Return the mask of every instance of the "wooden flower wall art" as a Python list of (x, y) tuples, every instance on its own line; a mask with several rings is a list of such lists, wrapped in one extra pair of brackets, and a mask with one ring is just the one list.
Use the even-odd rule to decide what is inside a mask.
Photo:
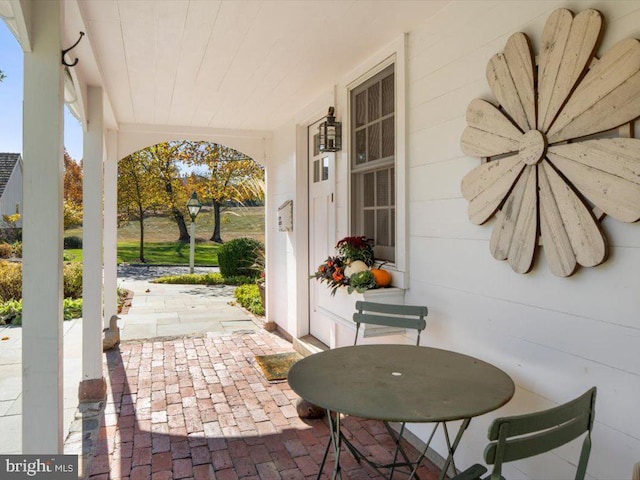
[(532, 267), (538, 244), (540, 243), (552, 273), (562, 277), (570, 276), (578, 266), (596, 266), (606, 259), (606, 243), (594, 210), (599, 210), (622, 222), (636, 222), (640, 217), (640, 139), (588, 137), (627, 124), (640, 116), (640, 41), (628, 38), (616, 44), (599, 59), (594, 58), (602, 27), (602, 16), (597, 10), (586, 10), (574, 17), (570, 10), (560, 9), (552, 13), (545, 24), (537, 65), (528, 37), (523, 33), (516, 33), (508, 39), (504, 52), (496, 54), (488, 64), (487, 79), (500, 107), (481, 99), (472, 100), (467, 111), (467, 125), (460, 142), (466, 155), (487, 158), (485, 162), (466, 175), (462, 182), (462, 193), (469, 202), (468, 213), (471, 221), (478, 225), (496, 217), (490, 242), (491, 253), (496, 259), (507, 260), (515, 272), (527, 273)]

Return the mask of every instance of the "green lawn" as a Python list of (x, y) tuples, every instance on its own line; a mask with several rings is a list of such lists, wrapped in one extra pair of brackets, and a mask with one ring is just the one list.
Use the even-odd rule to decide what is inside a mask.
[[(152, 264), (189, 265), (189, 244), (183, 244), (175, 242), (167, 242), (145, 243), (144, 252), (146, 263)], [(194, 262), (196, 266), (218, 266), (217, 251), (220, 245), (213, 243), (195, 244)], [(136, 242), (118, 242), (117, 263), (139, 263), (139, 244)], [(83, 262), (83, 254), (82, 249), (66, 249), (67, 259), (74, 262)]]
[[(183, 244), (175, 241), (178, 237), (178, 230), (176, 224), (166, 216), (158, 215), (145, 219), (145, 247), (144, 251), (146, 263), (182, 265), (189, 265), (189, 244)], [(264, 242), (264, 207), (238, 207), (227, 210), (223, 216), (222, 223), (222, 238), (226, 241), (240, 237), (252, 237)], [(209, 241), (213, 230), (213, 219), (211, 210), (205, 207), (197, 218), (196, 227), (195, 266), (218, 266), (217, 251), (220, 245)], [(130, 222), (118, 229), (118, 263), (139, 263), (139, 224), (135, 222)], [(82, 249), (69, 249), (64, 251), (74, 257), (70, 261), (82, 262)], [(72, 236), (82, 237), (82, 227), (65, 231), (65, 237)]]
[[(224, 241), (240, 237), (248, 236), (264, 242), (264, 207), (235, 207), (224, 211), (221, 222), (221, 234)], [(145, 242), (174, 242), (179, 236), (178, 227), (168, 216), (158, 215), (145, 218)], [(204, 207), (196, 220), (196, 241), (201, 242), (208, 242), (213, 232), (213, 213), (209, 207)], [(118, 230), (118, 242), (137, 242), (139, 238), (139, 224), (136, 220), (121, 226)], [(65, 230), (65, 237), (72, 236), (82, 237), (82, 227)], [(187, 228), (191, 220), (187, 219)]]
[[(162, 264), (185, 265), (189, 265), (189, 244), (174, 242), (163, 242), (145, 243), (144, 254), (146, 263)], [(220, 245), (213, 243), (197, 243), (195, 246), (194, 261), (195, 265), (208, 266), (218, 266), (217, 251)], [(139, 263), (139, 242), (118, 242), (118, 248), (117, 263)]]
[(65, 249), (64, 251), (67, 256), (68, 257), (64, 259), (69, 261), (82, 263), (83, 259), (83, 250), (81, 249)]

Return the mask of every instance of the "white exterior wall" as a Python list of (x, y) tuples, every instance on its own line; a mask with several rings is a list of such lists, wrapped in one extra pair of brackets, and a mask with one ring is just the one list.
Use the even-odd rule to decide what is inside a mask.
[[(272, 148), (266, 171), (267, 178), (266, 201), (266, 240), (267, 262), (266, 269), (267, 301), (267, 320), (276, 322), (280, 327), (293, 336), (298, 338), (308, 334), (308, 270), (307, 266), (308, 224), (307, 177), (307, 125), (313, 123), (326, 114), (329, 105), (333, 105), (335, 101), (333, 88), (321, 93), (292, 119), (273, 133)], [(293, 200), (293, 232), (278, 232), (277, 213), (278, 207), (288, 200)]]
[[(463, 2), (451, 4), (408, 37), (408, 120), (410, 287), (406, 295), (407, 303), (427, 303), (430, 311), (424, 343), (473, 355), (497, 365), (511, 375), (518, 387), (514, 399), (500, 411), (473, 421), (463, 440), (458, 457), (462, 466), (480, 458), (491, 418), (541, 409), (569, 400), (593, 385), (598, 387), (593, 448), (588, 473), (595, 478), (612, 479), (630, 478), (633, 463), (640, 460), (640, 350), (637, 343), (640, 336), (640, 274), (640, 226), (605, 218), (602, 226), (609, 239), (609, 260), (599, 267), (581, 269), (571, 278), (559, 278), (550, 273), (542, 254), (529, 275), (515, 274), (506, 262), (495, 261), (488, 250), (493, 220), (479, 228), (467, 220), (467, 202), (460, 194), (460, 180), (480, 161), (463, 155), (459, 146), (467, 106), (474, 97), (494, 100), (485, 78), (485, 68), (492, 55), (503, 50), (508, 37), (519, 30), (528, 34), (537, 53), (545, 20), (554, 9), (563, 6), (577, 12), (589, 7), (600, 9), (605, 18), (605, 30), (599, 55), (623, 38), (640, 36), (640, 2)], [(575, 443), (539, 460), (521, 462), (504, 470), (507, 478), (573, 478), (579, 445)]]
[[(587, 8), (598, 8), (605, 16), (605, 29), (599, 55), (623, 38), (640, 36), (640, 5), (637, 1), (577, 2), (544, 1), (480, 2), (453, 2), (407, 36), (407, 162), (409, 267), (406, 303), (427, 304), (430, 311), (422, 344), (465, 352), (497, 365), (511, 375), (518, 388), (513, 401), (498, 411), (473, 420), (456, 455), (459, 468), (481, 461), (489, 423), (497, 416), (531, 412), (565, 402), (595, 385), (598, 389), (593, 445), (588, 474), (593, 479), (629, 479), (633, 464), (640, 459), (640, 347), (640, 274), (640, 226), (604, 218), (603, 225), (609, 244), (609, 260), (597, 268), (582, 268), (571, 278), (557, 278), (550, 272), (540, 251), (534, 269), (527, 276), (514, 273), (506, 262), (495, 261), (488, 250), (493, 221), (477, 227), (467, 219), (467, 202), (459, 193), (462, 177), (480, 162), (463, 155), (459, 145), (469, 101), (477, 97), (494, 100), (484, 75), (490, 57), (503, 49), (509, 36), (518, 31), (527, 32), (537, 53), (546, 17), (557, 7), (571, 8), (575, 13)], [(271, 231), (269, 278), (278, 277), (277, 289), (271, 288), (269, 317), (294, 336), (299, 312), (293, 307), (299, 292), (292, 288), (293, 261), (306, 261), (295, 249), (290, 234)], [(274, 155), (269, 167), (270, 217), (285, 199), (294, 198), (294, 206), (307, 201), (294, 196), (293, 173), (296, 169), (295, 120), (274, 133)], [(551, 455), (507, 465), (503, 473), (509, 478), (573, 478), (580, 442), (574, 442)], [(338, 238), (348, 233), (347, 161), (344, 153), (338, 158), (336, 215)], [(336, 79), (337, 114), (340, 119), (345, 110), (344, 79)], [(440, 454), (446, 452), (441, 438), (435, 445)], [(418, 425), (413, 431), (420, 435), (427, 430)]]
[[(19, 212), (22, 216), (23, 210), (23, 184), (23, 171), (22, 162), (21, 160), (16, 163), (0, 200), (0, 224), (5, 227), (5, 223), (2, 219), (2, 215), (12, 215), (16, 213), (16, 205), (19, 205)], [(16, 224), (17, 228), (22, 226), (22, 218)]]
[[(295, 336), (299, 336), (296, 325), (296, 309), (298, 305), (296, 290), (296, 282), (295, 236), (301, 226), (296, 223), (302, 202), (296, 199), (296, 184), (295, 180), (296, 164), (296, 128), (294, 122), (290, 122), (275, 132), (272, 147), (273, 155), (267, 167), (267, 193), (265, 209), (266, 248), (268, 261), (266, 267), (267, 305), (267, 319), (276, 322), (286, 331)], [(290, 232), (278, 232), (277, 209), (283, 202), (294, 198), (294, 230)]]

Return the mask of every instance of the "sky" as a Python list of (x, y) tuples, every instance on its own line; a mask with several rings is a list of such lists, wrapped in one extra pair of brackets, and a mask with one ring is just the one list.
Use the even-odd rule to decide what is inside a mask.
[[(19, 44), (4, 22), (0, 18), (0, 68), (7, 77), (0, 84), (0, 152), (17, 153), (22, 153), (22, 110), (23, 88), (23, 53)], [(82, 158), (82, 127), (80, 123), (65, 107), (64, 118), (64, 144), (72, 158), (78, 161)]]

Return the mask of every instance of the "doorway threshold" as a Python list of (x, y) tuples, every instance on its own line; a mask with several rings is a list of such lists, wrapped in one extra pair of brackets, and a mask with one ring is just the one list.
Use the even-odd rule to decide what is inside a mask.
[(306, 357), (307, 356), (324, 351), (331, 349), (315, 337), (311, 335), (306, 335), (300, 338), (294, 338), (292, 343), (295, 351)]

